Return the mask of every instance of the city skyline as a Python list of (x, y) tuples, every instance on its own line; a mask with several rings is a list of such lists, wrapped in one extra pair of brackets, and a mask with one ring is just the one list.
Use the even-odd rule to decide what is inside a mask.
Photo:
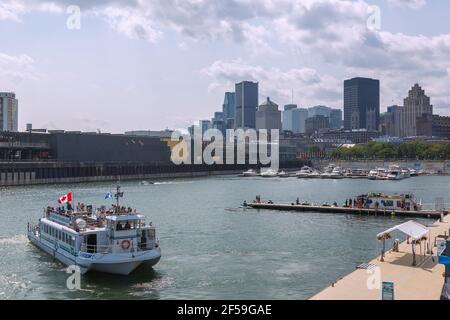
[[(232, 90), (235, 83), (246, 80), (260, 83), (259, 101), (269, 96), (281, 106), (293, 102), (300, 107), (320, 105), (343, 109), (342, 87), (344, 79), (355, 77), (368, 77), (380, 80), (381, 113), (390, 105), (402, 105), (403, 98), (414, 83), (419, 83), (431, 98), (435, 114), (450, 115), (450, 91), (448, 87), (450, 64), (450, 27), (438, 18), (450, 9), (450, 4), (425, 1), (371, 1), (380, 8), (381, 25), (379, 30), (370, 29), (367, 24), (370, 17), (369, 2), (363, 1), (265, 1), (256, 9), (252, 1), (194, 2), (188, 1), (173, 8), (171, 15), (154, 19), (166, 3), (156, 1), (151, 4), (137, 2), (91, 1), (89, 5), (80, 1), (81, 14), (81, 30), (68, 30), (66, 21), (71, 15), (65, 11), (72, 2), (24, 1), (0, 1), (0, 35), (8, 40), (0, 51), (0, 91), (15, 92), (20, 104), (19, 130), (24, 130), (25, 124), (31, 122), (35, 128), (93, 131), (97, 129), (114, 133), (142, 129), (186, 128), (198, 119), (208, 119), (222, 107), (224, 92)], [(423, 22), (419, 26), (414, 23), (419, 16)]]

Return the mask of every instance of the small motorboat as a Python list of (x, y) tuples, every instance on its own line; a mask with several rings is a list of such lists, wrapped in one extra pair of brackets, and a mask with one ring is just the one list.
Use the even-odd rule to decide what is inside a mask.
[(250, 169), (248, 170), (243, 172), (240, 176), (247, 177), (254, 177), (259, 175), (254, 169)]
[(266, 169), (268, 170), (261, 171), (261, 172), (260, 176), (263, 177), (267, 178), (276, 177), (278, 176), (278, 171), (273, 169)]

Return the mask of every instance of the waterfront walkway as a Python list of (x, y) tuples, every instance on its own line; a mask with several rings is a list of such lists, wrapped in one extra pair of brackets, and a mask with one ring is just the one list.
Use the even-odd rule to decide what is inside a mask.
[[(417, 266), (412, 268), (412, 245), (405, 242), (399, 245), (399, 252), (394, 252), (390, 251), (385, 254), (385, 262), (380, 262), (380, 256), (374, 259), (368, 263), (379, 267), (380, 280), (394, 282), (394, 294), (396, 300), (439, 300), (444, 281), (444, 265), (437, 264), (436, 247), (433, 248), (433, 255), (419, 255), (419, 246), (416, 246), (416, 256)], [(340, 279), (309, 299), (314, 300), (381, 300), (381, 288), (374, 287), (377, 271), (364, 269), (356, 269), (355, 271)], [(449, 234), (450, 224), (450, 216), (445, 216), (443, 222), (436, 222), (429, 226), (431, 240), (433, 245), (435, 238), (439, 235)]]

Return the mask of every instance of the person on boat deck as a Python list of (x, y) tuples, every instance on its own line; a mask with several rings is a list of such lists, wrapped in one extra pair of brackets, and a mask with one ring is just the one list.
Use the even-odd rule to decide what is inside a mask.
[(118, 223), (116, 229), (117, 231), (122, 230), (123, 230), (123, 227), (121, 223)]
[(296, 202), (297, 205), (299, 205), (300, 201), (299, 202), (299, 197), (297, 197)]
[(67, 210), (70, 211), (72, 210), (72, 205), (69, 201), (67, 204)]
[(247, 207), (248, 206), (246, 200), (244, 200), (243, 205), (245, 207)]
[(125, 230), (127, 230), (131, 229), (131, 225), (130, 225), (129, 221), (126, 221), (125, 228)]

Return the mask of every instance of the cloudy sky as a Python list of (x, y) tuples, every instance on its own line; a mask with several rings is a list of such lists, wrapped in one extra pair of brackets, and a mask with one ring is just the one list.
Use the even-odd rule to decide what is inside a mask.
[[(382, 111), (390, 104), (401, 104), (409, 89), (417, 81), (431, 97), (436, 113), (450, 115), (450, 24), (448, 20), (450, 1), (446, 0), (150, 0), (61, 0), (57, 1), (33, 0), (0, 0), (0, 91), (15, 91), (19, 99), (19, 125), (22, 130), (29, 121), (34, 127), (113, 132), (137, 129), (185, 128), (197, 120), (211, 118), (214, 111), (220, 111), (224, 92), (234, 90), (234, 83), (243, 80), (255, 80), (260, 82), (260, 100), (269, 96), (281, 106), (290, 102), (293, 89), (295, 103), (306, 107), (321, 104), (342, 109), (342, 83), (345, 78), (357, 76), (374, 77), (381, 80)], [(81, 16), (79, 21), (73, 6), (81, 8)]]

